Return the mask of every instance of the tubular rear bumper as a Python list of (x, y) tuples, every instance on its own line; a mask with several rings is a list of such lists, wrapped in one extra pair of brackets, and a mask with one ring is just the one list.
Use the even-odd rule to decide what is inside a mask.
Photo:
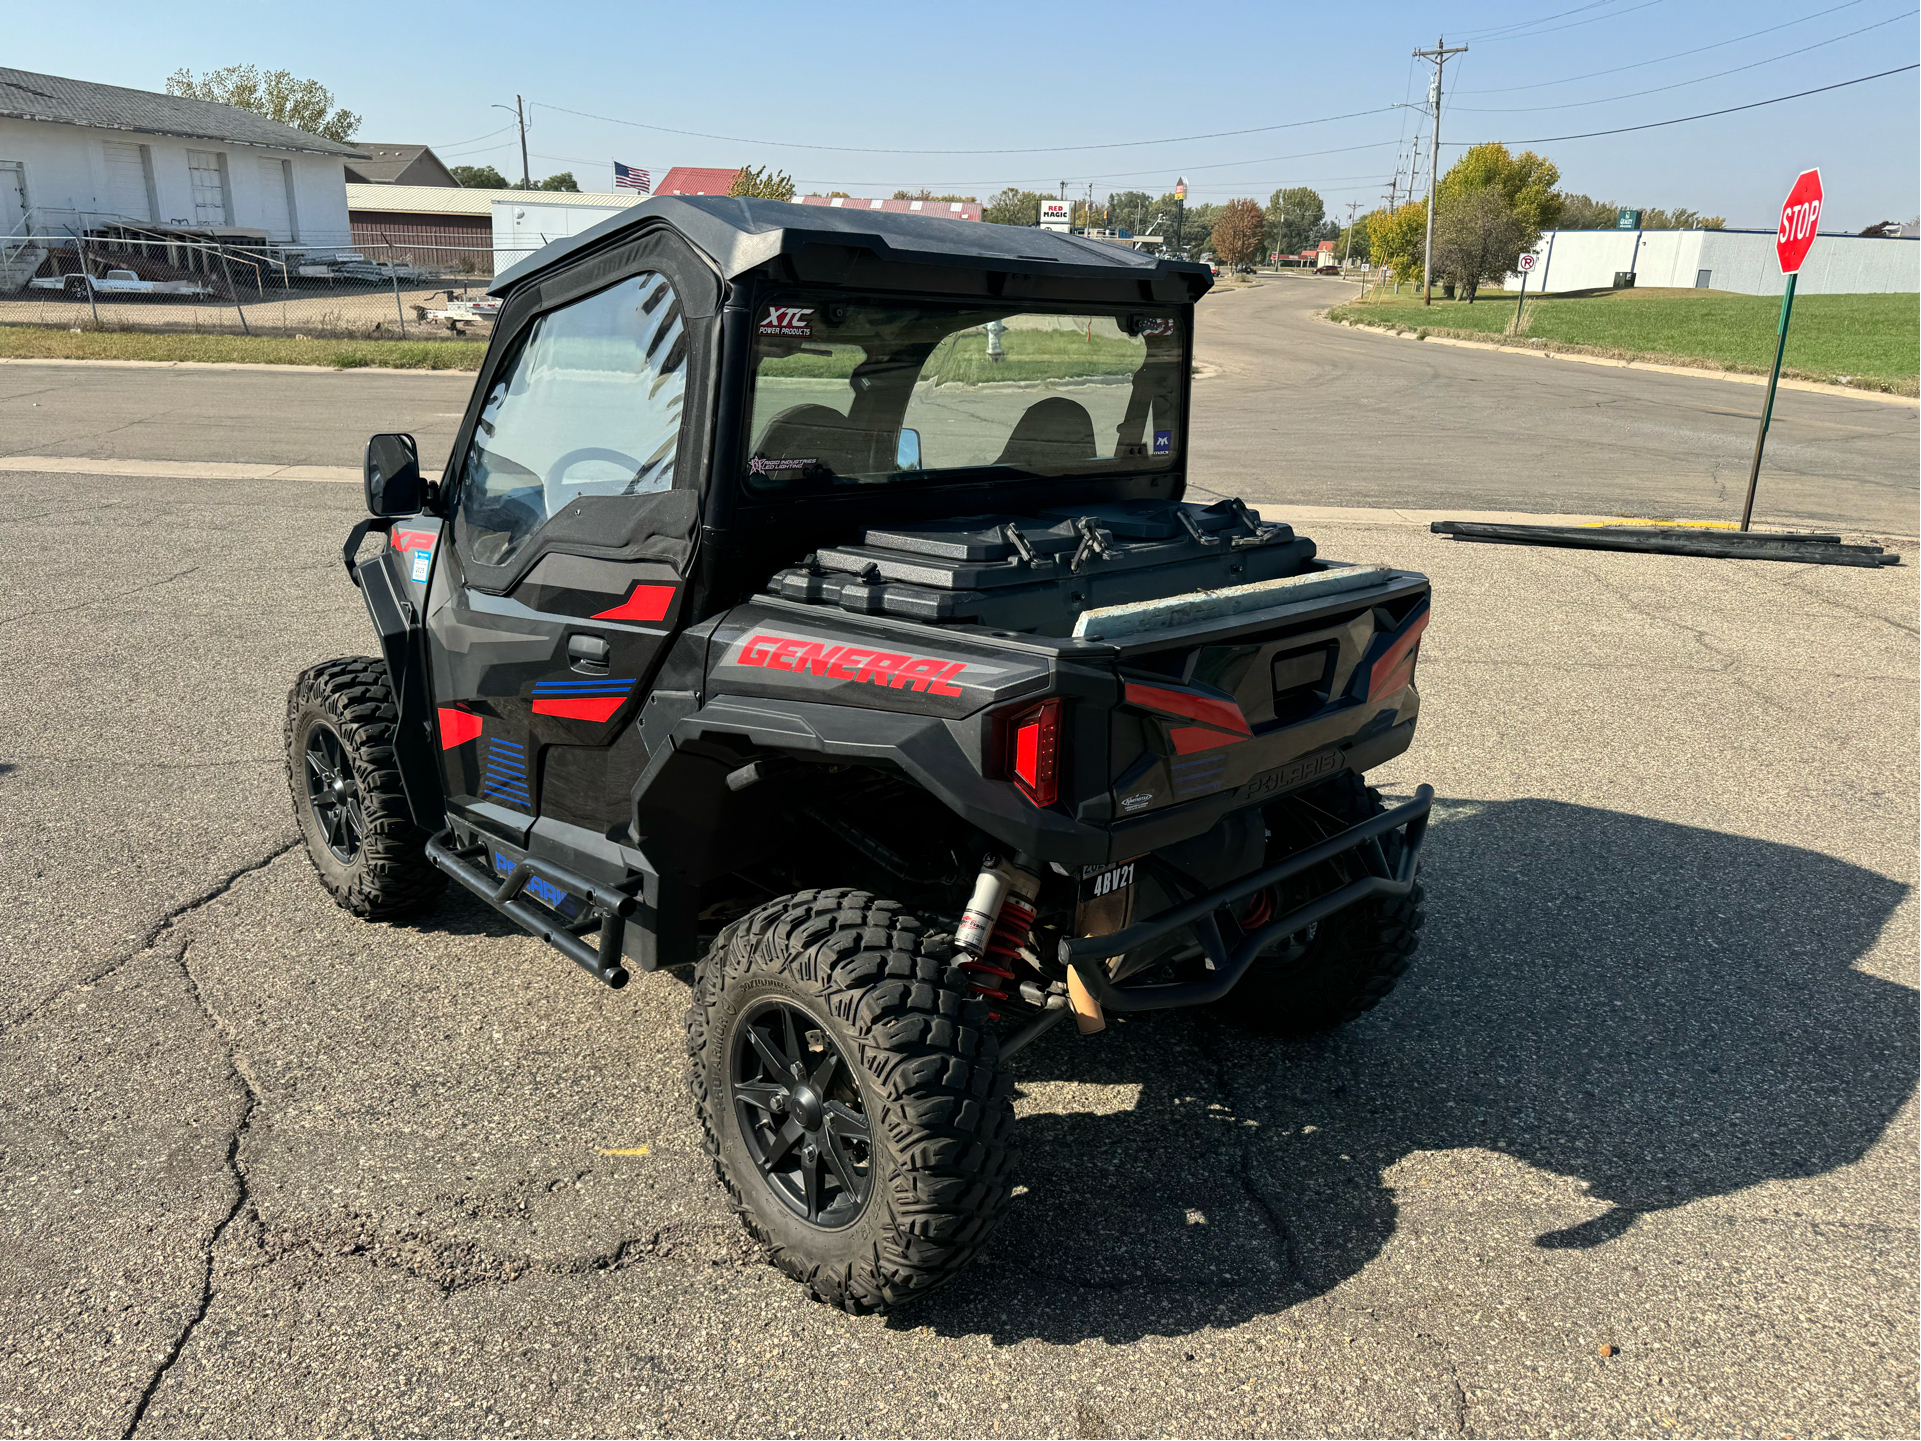
[[(1422, 784), (1413, 799), (1225, 887), (1149, 919), (1104, 936), (1061, 940), (1058, 954), (1105, 1009), (1121, 1013), (1209, 1004), (1230, 992), (1263, 949), (1281, 937), (1303, 929), (1358, 902), (1378, 896), (1404, 897), (1415, 885), (1433, 793), (1432, 787)], [(1355, 850), (1369, 873), (1244, 935), (1230, 953), (1221, 930), (1218, 911), (1259, 891)], [(1215, 974), (1202, 982), (1131, 986), (1116, 983), (1105, 962), (1182, 930), (1192, 931)], [(1396, 829), (1402, 831), (1403, 845), (1397, 864), (1390, 868), (1379, 840)]]

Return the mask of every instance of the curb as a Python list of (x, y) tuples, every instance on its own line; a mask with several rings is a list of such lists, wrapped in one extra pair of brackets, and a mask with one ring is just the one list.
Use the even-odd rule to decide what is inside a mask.
[[(1408, 332), (1350, 321), (1334, 322), (1323, 311), (1316, 317), (1332, 327), (1427, 343), (1532, 357), (1765, 386), (1767, 376), (1649, 361), (1632, 361), (1615, 358), (1439, 336), (1420, 337)], [(1819, 382), (1782, 377), (1778, 388), (1839, 396), (1910, 407), (1921, 407), (1921, 398)]]

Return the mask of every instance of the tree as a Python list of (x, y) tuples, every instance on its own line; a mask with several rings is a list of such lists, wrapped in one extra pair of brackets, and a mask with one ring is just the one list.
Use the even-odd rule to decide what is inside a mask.
[(1039, 225), (1041, 194), (1009, 187), (990, 197), (983, 208), (983, 219), (988, 222), (1005, 225), (1034, 227)]
[(1643, 211), (1641, 228), (1645, 230), (1724, 230), (1726, 223), (1725, 218), (1720, 216), (1703, 216), (1698, 212), (1682, 207), (1678, 207), (1672, 211), (1657, 209), (1647, 209)]
[(230, 105), (256, 113), (311, 134), (346, 144), (358, 130), (362, 117), (334, 106), (333, 93), (316, 81), (298, 79), (285, 69), (262, 73), (253, 65), (236, 65), (209, 72), (198, 79), (184, 66), (167, 78), (165, 87), (168, 94)]
[(897, 200), (945, 203), (959, 202), (964, 203), (977, 203), (977, 197), (970, 195), (949, 194), (937, 195), (925, 188), (916, 191), (896, 190), (891, 198)]
[(1559, 192), (1561, 211), (1558, 223), (1560, 228), (1575, 230), (1615, 229), (1619, 207), (1610, 201), (1596, 200), (1584, 194)]
[(545, 191), (562, 192), (579, 192), (579, 187), (571, 171), (554, 174), (539, 182), (534, 188)]
[(791, 177), (782, 172), (754, 167), (743, 167), (737, 174), (729, 190), (728, 195), (771, 199), (790, 202), (794, 196), (794, 187)]
[(1267, 247), (1267, 219), (1259, 203), (1251, 199), (1232, 199), (1225, 204), (1211, 231), (1212, 250), (1221, 263), (1231, 266), (1255, 263), (1263, 257)]
[(1392, 211), (1378, 210), (1367, 216), (1368, 247), (1373, 262), (1393, 270), (1397, 280), (1405, 281), (1417, 279), (1422, 275), (1427, 206), (1424, 200), (1404, 205)]
[(1322, 197), (1310, 187), (1276, 189), (1272, 196), (1266, 214), (1266, 221), (1273, 248), (1284, 255), (1297, 253), (1309, 247), (1311, 243), (1323, 237), (1316, 233), (1325, 220), (1325, 207)]
[[(1212, 233), (1226, 207), (1215, 204), (1194, 204), (1186, 206), (1181, 228), (1183, 246), (1189, 255), (1198, 256), (1211, 249)], [(1165, 231), (1171, 238), (1174, 232), (1174, 224), (1171, 216)]]
[(460, 186), (467, 188), (509, 189), (508, 182), (494, 166), (453, 166), (448, 169)]
[(1562, 214), (1561, 196), (1553, 189), (1559, 178), (1558, 166), (1529, 150), (1515, 156), (1497, 141), (1471, 146), (1440, 180), (1437, 227), (1453, 201), (1488, 188), (1499, 193), (1510, 212), (1530, 231), (1522, 243), (1532, 245), (1541, 231), (1558, 225)]
[(1456, 197), (1437, 210), (1433, 267), (1436, 276), (1453, 283), (1472, 305), (1480, 284), (1502, 278), (1515, 269), (1520, 251), (1539, 234), (1528, 219), (1516, 212), (1498, 187), (1490, 186)]
[(1148, 193), (1136, 190), (1113, 193), (1108, 197), (1107, 206), (1110, 223), (1137, 235), (1145, 232), (1153, 222), (1155, 201)]
[(1351, 262), (1366, 264), (1371, 260), (1370, 228), (1375, 212), (1360, 217), (1350, 226), (1339, 231), (1335, 237), (1337, 252)]

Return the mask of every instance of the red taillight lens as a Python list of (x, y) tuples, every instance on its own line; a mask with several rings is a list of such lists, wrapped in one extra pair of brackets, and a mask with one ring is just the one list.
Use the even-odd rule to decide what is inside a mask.
[(1431, 615), (1431, 611), (1424, 611), (1376, 662), (1371, 671), (1367, 698), (1371, 700), (1401, 690), (1412, 681), (1420, 641)]
[(1029, 800), (1038, 806), (1051, 806), (1057, 802), (1062, 701), (1050, 699), (1018, 715), (1009, 722), (1007, 748), (1011, 777)]

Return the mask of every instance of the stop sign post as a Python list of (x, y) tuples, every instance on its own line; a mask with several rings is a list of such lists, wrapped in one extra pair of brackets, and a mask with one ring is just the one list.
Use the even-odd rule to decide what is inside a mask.
[(1769, 428), (1798, 276), (1817, 233), (1818, 219), (1823, 203), (1823, 191), (1818, 167), (1801, 173), (1784, 201), (1778, 226), (1776, 244), (1778, 260), (1786, 281), (1777, 334), (1777, 346), (1757, 436), (1745, 506), (1740, 529), (1749, 531), (1766, 437)]

